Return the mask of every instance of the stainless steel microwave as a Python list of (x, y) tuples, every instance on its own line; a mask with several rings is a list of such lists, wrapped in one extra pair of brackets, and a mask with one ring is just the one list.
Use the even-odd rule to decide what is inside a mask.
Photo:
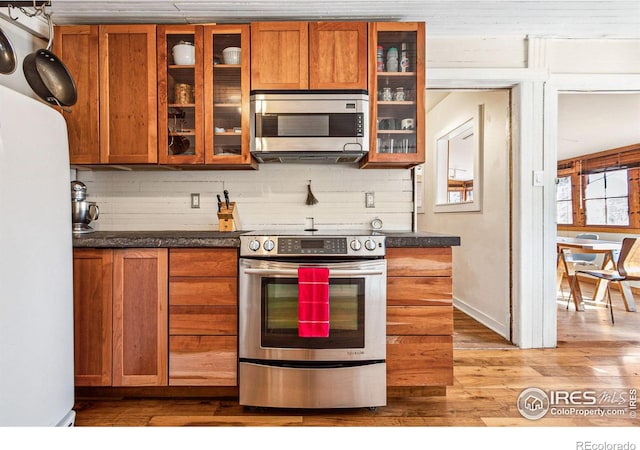
[(253, 91), (250, 98), (251, 130), (251, 152), (259, 162), (318, 162), (322, 163), (335, 162), (357, 162), (369, 151), (369, 104), (367, 91)]

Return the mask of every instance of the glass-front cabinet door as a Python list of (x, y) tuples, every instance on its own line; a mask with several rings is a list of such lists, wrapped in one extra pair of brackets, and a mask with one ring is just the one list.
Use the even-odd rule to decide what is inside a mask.
[(164, 164), (200, 164), (204, 163), (203, 96), (203, 42), (202, 27), (194, 25), (167, 25), (158, 27), (158, 143), (159, 163)]
[(425, 23), (369, 23), (369, 88), (371, 112), (370, 130), (371, 140), (369, 153), (362, 167), (412, 167), (425, 161), (424, 114), (425, 74)]
[(205, 164), (243, 166), (252, 167), (252, 161), (249, 149), (249, 93), (250, 85), (249, 70), (250, 54), (249, 25), (212, 25), (204, 27), (204, 91), (205, 105), (204, 109), (205, 135)]

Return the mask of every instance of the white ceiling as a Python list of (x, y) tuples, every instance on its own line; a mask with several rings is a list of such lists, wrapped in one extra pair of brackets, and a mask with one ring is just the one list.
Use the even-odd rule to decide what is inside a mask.
[(495, 1), (479, 0), (291, 0), (285, 1), (263, 0), (172, 1), (166, 0), (106, 1), (101, 0), (52, 0), (52, 6), (46, 10), (52, 12), (55, 24), (122, 23), (222, 23), (270, 20), (337, 20), (422, 21), (427, 22), (427, 34), (431, 36), (464, 35), (500, 35), (574, 37), (640, 37), (640, 1), (608, 0), (575, 1), (571, 0), (499, 0)]
[(640, 93), (565, 93), (558, 96), (558, 160), (607, 150), (634, 144), (640, 143)]

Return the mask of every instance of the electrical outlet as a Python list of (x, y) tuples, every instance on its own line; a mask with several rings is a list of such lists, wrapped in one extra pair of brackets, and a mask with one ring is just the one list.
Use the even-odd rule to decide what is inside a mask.
[(366, 192), (365, 195), (365, 207), (368, 208), (373, 208), (375, 207), (375, 203), (374, 192)]
[(191, 193), (191, 208), (200, 208), (200, 194), (198, 193)]

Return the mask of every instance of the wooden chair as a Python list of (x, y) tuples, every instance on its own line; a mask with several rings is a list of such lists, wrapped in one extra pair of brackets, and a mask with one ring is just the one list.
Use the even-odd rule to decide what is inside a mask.
[[(568, 249), (563, 249), (567, 251), (562, 251), (562, 257), (566, 263), (565, 267), (567, 267), (567, 272), (563, 273), (562, 276), (572, 276), (576, 265), (581, 266), (589, 266), (595, 269), (599, 269), (596, 263), (597, 255), (593, 253), (576, 253)], [(583, 233), (575, 235), (575, 238), (599, 240), (599, 235), (594, 233)], [(566, 309), (568, 309), (572, 294), (570, 290), (568, 297)], [(563, 300), (564, 298), (564, 290), (563, 290), (560, 282), (560, 289)]]
[[(625, 281), (636, 281), (640, 280), (640, 239), (636, 238), (624, 238), (617, 263), (617, 270), (592, 270), (576, 269), (576, 274), (582, 273), (608, 281), (607, 288), (607, 303), (610, 310), (611, 320), (615, 324), (613, 310), (611, 302), (610, 283), (615, 282), (621, 283)], [(574, 282), (578, 279), (576, 275)]]

